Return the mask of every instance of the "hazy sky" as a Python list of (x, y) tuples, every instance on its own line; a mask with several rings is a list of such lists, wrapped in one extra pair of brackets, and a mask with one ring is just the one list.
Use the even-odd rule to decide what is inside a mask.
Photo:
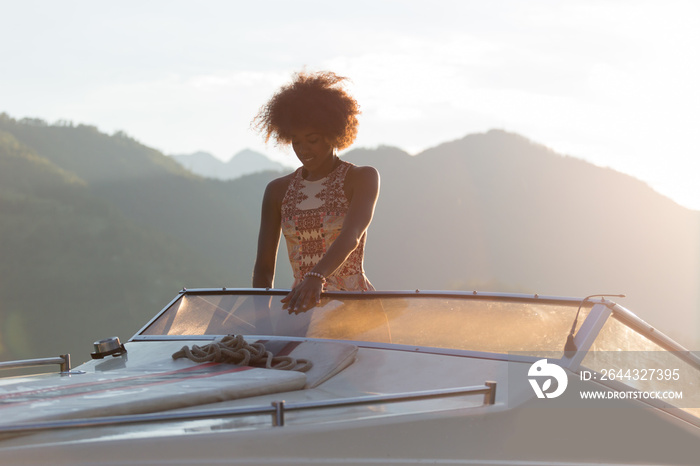
[(298, 69), (330, 69), (352, 78), (352, 90), (362, 106), (361, 129), (355, 147), (397, 146), (412, 153), (473, 133), (498, 128), (515, 132), (557, 151), (631, 174), (685, 206), (700, 210), (700, 159), (698, 135), (700, 127), (700, 1), (566, 0), (500, 0), (240, 1), (174, 0), (64, 1), (0, 0), (3, 22), (0, 32), (0, 110), (15, 118), (36, 117), (52, 123), (60, 119), (94, 125), (108, 134), (119, 130), (169, 155), (205, 150), (224, 160), (248, 147), (294, 164), (293, 154), (264, 144), (248, 125), (260, 106)]

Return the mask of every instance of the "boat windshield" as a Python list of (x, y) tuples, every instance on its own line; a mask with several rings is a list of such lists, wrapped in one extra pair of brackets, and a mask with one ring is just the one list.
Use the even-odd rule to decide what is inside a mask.
[[(579, 304), (577, 300), (499, 298), (477, 297), (465, 294), (351, 293), (326, 293), (318, 306), (302, 314), (290, 314), (280, 301), (286, 294), (243, 292), (236, 290), (217, 292), (198, 292), (187, 290), (139, 334), (145, 336), (167, 335), (171, 336), (222, 335), (232, 334), (299, 337), (369, 342), (497, 353), (515, 352), (536, 355), (546, 352), (550, 356), (562, 352)], [(578, 320), (579, 326), (585, 319), (591, 307), (584, 305)]]

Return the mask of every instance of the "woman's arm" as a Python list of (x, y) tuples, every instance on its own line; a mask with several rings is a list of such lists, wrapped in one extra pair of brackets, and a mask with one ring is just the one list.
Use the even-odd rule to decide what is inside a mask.
[(289, 181), (284, 178), (279, 178), (269, 183), (264, 193), (261, 212), (261, 220), (258, 238), (258, 247), (251, 285), (255, 288), (273, 288), (276, 261), (281, 231), (281, 203)]
[[(371, 222), (379, 193), (380, 181), (378, 172), (372, 167), (354, 167), (348, 174), (346, 180), (350, 203), (341, 231), (338, 236), (328, 249), (325, 254), (312, 270), (312, 272), (328, 277), (339, 268), (357, 247)], [(290, 310), (307, 310), (319, 302), (322, 289), (322, 282), (320, 278), (313, 276), (308, 276), (281, 301), (288, 302)]]

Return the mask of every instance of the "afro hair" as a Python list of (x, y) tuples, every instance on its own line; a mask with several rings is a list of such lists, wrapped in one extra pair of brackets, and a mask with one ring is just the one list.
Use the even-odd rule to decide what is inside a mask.
[(358, 102), (346, 92), (343, 86), (345, 78), (328, 71), (311, 73), (301, 72), (294, 74), (292, 82), (282, 87), (259, 111), (252, 124), (254, 128), (264, 135), (266, 143), (272, 136), (280, 146), (291, 143), (291, 133), (301, 128), (312, 128), (323, 134), (331, 145), (339, 150), (349, 147), (356, 138), (359, 123), (357, 117), (360, 112)]

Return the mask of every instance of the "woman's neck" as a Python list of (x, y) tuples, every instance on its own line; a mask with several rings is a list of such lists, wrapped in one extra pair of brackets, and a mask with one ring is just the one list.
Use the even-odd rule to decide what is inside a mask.
[(329, 175), (335, 168), (339, 165), (340, 161), (339, 157), (335, 153), (330, 157), (320, 166), (312, 171), (308, 170), (305, 166), (302, 170), (302, 177), (307, 181), (317, 181), (322, 179)]

